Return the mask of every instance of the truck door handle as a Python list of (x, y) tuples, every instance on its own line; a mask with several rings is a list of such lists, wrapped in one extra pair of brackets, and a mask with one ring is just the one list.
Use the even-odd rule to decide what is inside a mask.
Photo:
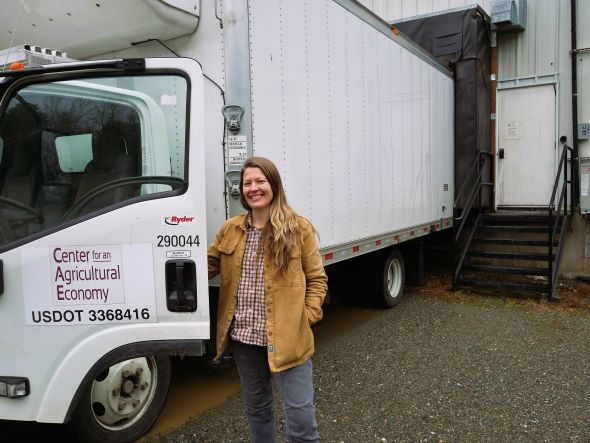
[(499, 159), (503, 159), (504, 157), (504, 148), (500, 148), (499, 151)]
[(191, 260), (171, 260), (165, 263), (166, 293), (167, 309), (172, 312), (194, 312), (197, 308), (197, 292), (196, 269), (195, 263)]

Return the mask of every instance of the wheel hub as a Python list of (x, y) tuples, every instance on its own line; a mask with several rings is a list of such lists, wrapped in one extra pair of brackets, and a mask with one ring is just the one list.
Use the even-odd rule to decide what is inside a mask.
[(402, 274), (401, 265), (398, 260), (392, 260), (389, 264), (387, 272), (387, 288), (391, 297), (397, 297), (400, 291), (402, 282)]
[(149, 404), (154, 394), (156, 383), (156, 372), (150, 368), (155, 368), (151, 357), (127, 360), (116, 364), (110, 367), (106, 376), (102, 379), (94, 379), (91, 395), (92, 410), (98, 422), (107, 429), (114, 429), (118, 430), (129, 426), (137, 420)]
[(122, 384), (121, 389), (121, 394), (128, 397), (130, 396), (135, 388), (136, 384), (136, 382), (130, 379), (126, 379)]

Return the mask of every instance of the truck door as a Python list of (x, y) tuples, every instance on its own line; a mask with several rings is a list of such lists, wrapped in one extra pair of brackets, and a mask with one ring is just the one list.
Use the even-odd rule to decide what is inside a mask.
[(151, 426), (164, 402), (170, 377), (169, 354), (201, 354), (209, 329), (207, 288), (202, 76), (199, 64), (189, 59), (162, 59), (64, 64), (10, 78), (0, 105), (0, 267), (0, 419), (64, 422), (71, 419), (86, 441), (135, 440)]

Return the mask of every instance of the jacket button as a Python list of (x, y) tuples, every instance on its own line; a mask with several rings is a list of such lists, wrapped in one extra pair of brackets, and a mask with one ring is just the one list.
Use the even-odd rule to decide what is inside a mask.
[(271, 309), (267, 309), (267, 313), (271, 314), (269, 313), (271, 313)]
[(269, 291), (271, 290), (271, 286), (266, 286), (266, 290), (270, 290)]
[(272, 336), (272, 331), (269, 331), (268, 334), (270, 336)]

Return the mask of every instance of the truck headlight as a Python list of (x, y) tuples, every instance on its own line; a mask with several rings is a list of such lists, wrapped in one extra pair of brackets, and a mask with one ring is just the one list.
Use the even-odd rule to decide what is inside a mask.
[(0, 397), (17, 398), (23, 397), (29, 395), (30, 392), (29, 381), (27, 378), (19, 377), (0, 377)]

